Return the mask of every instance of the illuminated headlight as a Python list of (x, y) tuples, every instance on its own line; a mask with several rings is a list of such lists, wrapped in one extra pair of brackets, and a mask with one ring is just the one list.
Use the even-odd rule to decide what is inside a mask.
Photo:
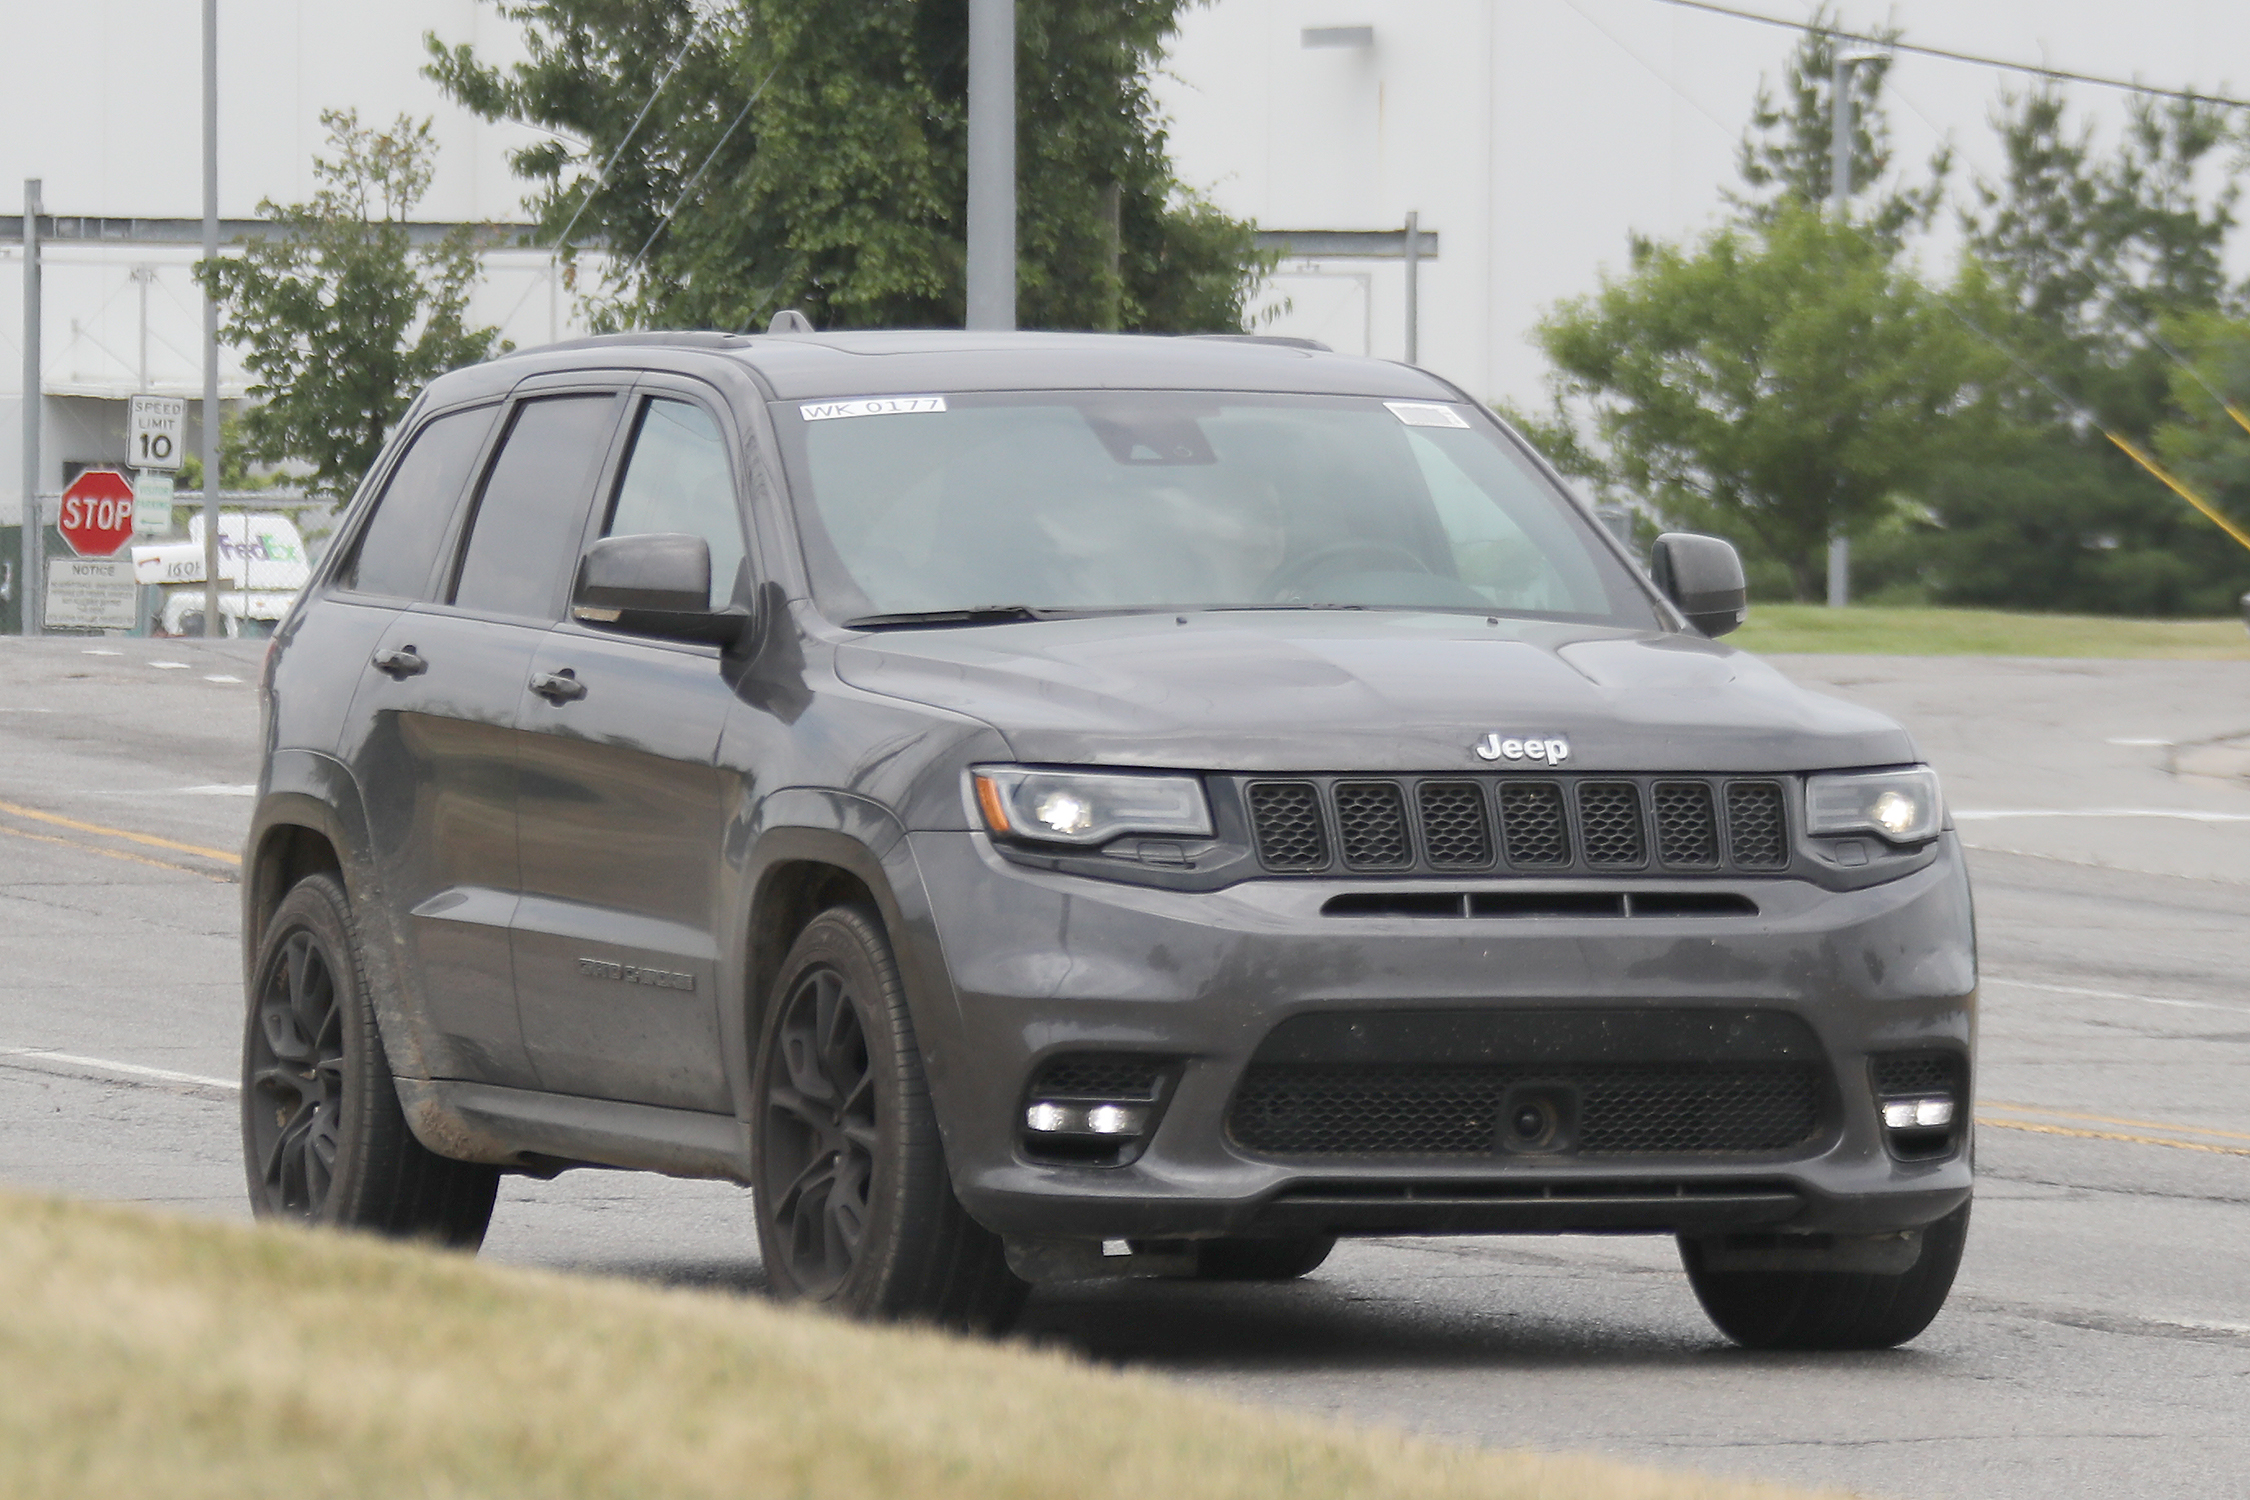
[(1819, 835), (1871, 832), (1897, 844), (1921, 843), (1937, 835), (1943, 824), (1942, 800), (1936, 773), (1927, 766), (1898, 771), (1809, 776), (1806, 785), (1808, 833)]
[(1213, 827), (1201, 782), (1197, 777), (1151, 773), (1069, 772), (981, 766), (972, 772), (978, 808), (988, 829), (997, 835), (1094, 846), (1126, 833), (1208, 837)]

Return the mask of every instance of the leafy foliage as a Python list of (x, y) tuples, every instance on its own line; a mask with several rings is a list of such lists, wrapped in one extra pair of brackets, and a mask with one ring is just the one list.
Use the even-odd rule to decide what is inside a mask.
[[(1857, 57), (1850, 69), (1853, 108), (1850, 182), (1853, 201), (1873, 198), (1872, 208), (1860, 216), (1865, 230), (1894, 245), (1909, 228), (1926, 227), (1943, 201), (1951, 154), (1942, 148), (1930, 162), (1928, 180), (1918, 187), (1887, 179), (1894, 159), (1882, 93), (1893, 60), (1883, 52), (1856, 56), (1856, 45), (1817, 29), (1806, 33), (1784, 68), (1781, 101), (1762, 80), (1748, 130), (1737, 151), (1737, 167), (1749, 192), (1727, 195), (1750, 222), (1766, 222), (1788, 207), (1814, 208), (1831, 202), (1835, 132), (1834, 66), (1839, 53)], [(1808, 24), (1816, 28), (1834, 22), (1833, 8), (1823, 3)], [(1889, 41), (1899, 35), (1894, 29), (1875, 33)]]
[(2107, 430), (2149, 449), (2188, 385), (2163, 328), (2183, 322), (2204, 327), (2240, 304), (2223, 264), (2238, 192), (2230, 181), (2206, 198), (2196, 187), (2228, 142), (2228, 121), (2214, 107), (2190, 101), (2136, 103), (2122, 140), (2107, 157), (2053, 89), (2005, 100), (1998, 124), (2008, 166), (2000, 182), (1976, 184), (1976, 205), (1962, 216), (1971, 251), (1989, 271), (1996, 299), (1983, 321), (2018, 361), (2005, 402), (2011, 421), (1983, 450), (1938, 476), (1926, 498), (1945, 524), (1929, 540), (1936, 597), (1952, 602), (2157, 615), (2220, 612), (2250, 580), (2250, 557), (2146, 473), (2103, 435)]
[(428, 124), (402, 115), (386, 130), (362, 126), (355, 112), (330, 110), (321, 115), (333, 156), (313, 159), (317, 188), (310, 202), (282, 206), (262, 201), (258, 210), (279, 232), (250, 242), (238, 256), (199, 262), (195, 274), (223, 310), (223, 337), (248, 351), (244, 362), (258, 378), (249, 394), (264, 399), (243, 414), (241, 453), (250, 460), (308, 464), (308, 488), (317, 493), (348, 494), (375, 459), (389, 431), (418, 390), (437, 374), (490, 356), (499, 331), (468, 325), (468, 298), (479, 273), (471, 231), (459, 229), (434, 246), (415, 248), (404, 225), (430, 184), (436, 149)]
[(1647, 245), (1627, 277), (1607, 281), (1596, 296), (1562, 305), (1541, 324), (1537, 337), (1557, 369), (1559, 391), (1589, 411), (1619, 481), (1678, 523), (1740, 535), (1785, 569), (1795, 597), (1812, 598), (1821, 587), (1830, 532), (1863, 529), (1884, 514), (1893, 495), (1926, 477), (1960, 408), (1979, 399), (1973, 382), (1993, 364), (1956, 321), (1900, 267), (1879, 240), (1801, 208), (1783, 207), (1767, 223), (1721, 229), (1692, 249)]
[[(502, 69), (430, 36), (432, 78), (482, 116), (530, 123), (559, 137), (517, 153), (515, 170), (534, 185), (543, 236), (568, 255), (597, 240), (609, 250), (591, 310), (599, 326), (755, 327), (790, 306), (824, 327), (959, 325), (965, 296), (967, 18), (963, 0), (746, 0), (702, 10), (685, 0), (493, 0), (525, 32), (528, 60)], [(1144, 83), (1182, 0), (1023, 0), (1018, 9), (1019, 319), (1027, 326), (1179, 331), (1239, 329), (1248, 292), (1269, 263), (1254, 249), (1252, 230), (1183, 191), (1166, 160), (1164, 132)]]

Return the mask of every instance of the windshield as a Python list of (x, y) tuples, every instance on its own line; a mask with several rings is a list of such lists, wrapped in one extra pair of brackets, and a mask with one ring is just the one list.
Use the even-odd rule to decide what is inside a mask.
[(777, 403), (775, 420), (790, 454), (793, 492), (819, 603), (832, 618), (1026, 612), (1295, 608), (1447, 609), (1656, 628), (1654, 609), (1579, 508), (1547, 481), (1495, 426), (1466, 406), (1359, 398), (1156, 392), (1040, 392)]

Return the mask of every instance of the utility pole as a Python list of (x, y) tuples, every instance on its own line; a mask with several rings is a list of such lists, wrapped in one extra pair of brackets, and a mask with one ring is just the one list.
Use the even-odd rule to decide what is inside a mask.
[[(221, 483), (218, 323), (217, 304), (207, 288), (204, 294), (202, 433), (205, 591), (204, 634), (208, 639), (224, 634), (220, 613), (220, 527), (219, 500)], [(218, 95), (217, 0), (203, 0), (203, 210), (202, 253), (206, 262), (218, 256)]]
[(1417, 212), (1410, 212), (1406, 216), (1404, 240), (1405, 282), (1405, 363), (1418, 366), (1418, 278), (1420, 254)]
[(41, 342), (42, 306), (39, 218), (43, 208), (41, 179), (25, 180), (22, 227), (23, 275), (22, 522), (17, 594), (21, 611), (20, 632), (27, 637), (41, 634), (44, 574), (43, 517), (39, 501), (43, 399)]
[[(1856, 132), (1854, 86), (1858, 64), (1879, 59), (1880, 54), (1845, 52), (1838, 38), (1832, 56), (1831, 96), (1832, 108), (1831, 174), (1831, 208), (1838, 226), (1848, 222)], [(1850, 595), (1850, 539), (1839, 524), (1830, 533), (1827, 563), (1827, 606), (1834, 608), (1848, 607)]]
[(968, 169), (966, 327), (973, 330), (1010, 330), (1016, 327), (1017, 207), (1016, 203), (1015, 0), (969, 0), (969, 90), (967, 136)]

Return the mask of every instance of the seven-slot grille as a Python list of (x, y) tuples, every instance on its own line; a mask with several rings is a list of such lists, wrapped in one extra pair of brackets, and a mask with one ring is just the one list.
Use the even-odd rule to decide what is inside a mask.
[(1565, 874), (1573, 872), (1782, 872), (1790, 865), (1790, 838), (1782, 783), (1768, 778), (1690, 777), (1478, 777), (1384, 778), (1335, 776), (1248, 780), (1243, 788), (1255, 847), (1264, 867), (1275, 872), (1458, 872), (1480, 870)]

